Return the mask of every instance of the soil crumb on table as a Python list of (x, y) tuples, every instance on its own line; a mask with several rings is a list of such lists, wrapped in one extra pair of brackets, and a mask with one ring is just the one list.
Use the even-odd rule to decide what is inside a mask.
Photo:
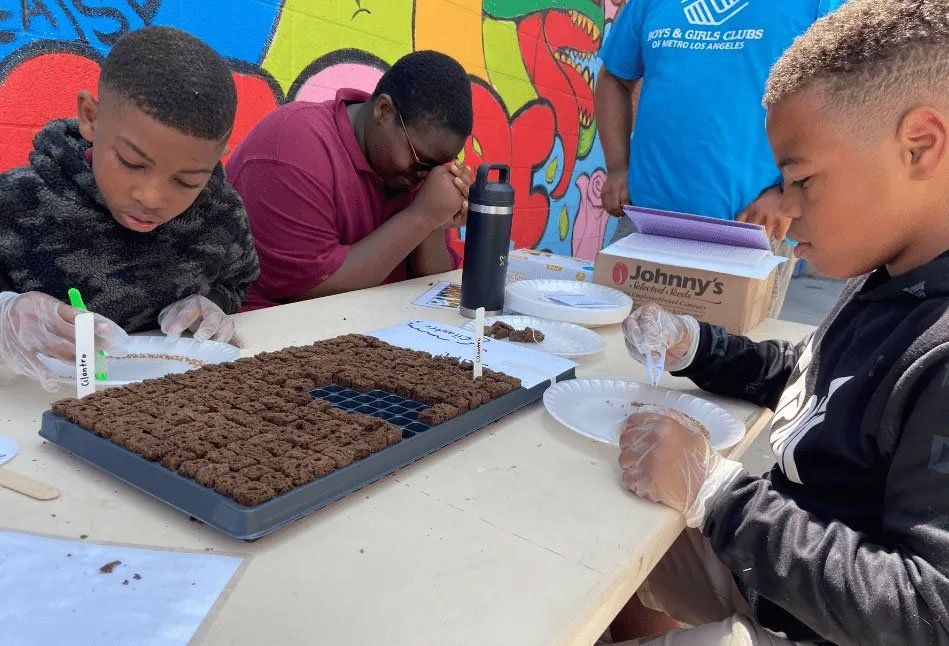
[(109, 574), (113, 573), (116, 567), (121, 564), (121, 561), (115, 560), (100, 567), (99, 569), (100, 573)]

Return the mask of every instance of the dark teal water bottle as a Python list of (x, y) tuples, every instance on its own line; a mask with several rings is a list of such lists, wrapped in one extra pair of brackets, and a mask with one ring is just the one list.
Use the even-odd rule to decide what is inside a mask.
[[(514, 190), (509, 182), (510, 170), (506, 164), (482, 164), (478, 169), (475, 181), (470, 188), (460, 306), (461, 314), (472, 319), (477, 309), (484, 306), (487, 316), (498, 315), (503, 311), (506, 274), (514, 205)], [(497, 171), (495, 180), (490, 179), (493, 171)]]

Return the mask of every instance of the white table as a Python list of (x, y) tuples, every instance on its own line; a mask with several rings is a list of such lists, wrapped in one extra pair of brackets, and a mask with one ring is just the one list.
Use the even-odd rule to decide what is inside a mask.
[[(6, 528), (75, 539), (87, 534), (88, 540), (239, 554), (247, 559), (242, 576), (219, 602), (198, 633), (198, 641), (214, 644), (497, 644), (538, 645), (592, 645), (684, 526), (678, 514), (639, 499), (621, 489), (615, 449), (575, 435), (548, 416), (539, 402), (253, 544), (230, 539), (46, 443), (37, 435), (41, 415), (55, 398), (22, 378), (0, 381), (0, 434), (14, 437), (22, 452), (5, 467), (61, 488), (62, 497), (46, 504), (0, 488), (0, 524)], [(410, 319), (429, 319), (463, 324), (458, 314), (410, 304), (438, 279), (460, 280), (458, 272), (240, 315), (239, 326), (250, 354), (349, 333), (370, 331)], [(618, 325), (598, 330), (608, 342), (606, 352), (580, 361), (577, 376), (646, 379), (642, 369), (627, 357)], [(739, 454), (771, 417), (767, 410), (706, 395), (729, 409), (748, 425), (749, 435), (733, 454)], [(811, 327), (769, 320), (757, 329), (754, 338), (801, 338)], [(689, 381), (667, 377), (664, 385), (695, 392)]]

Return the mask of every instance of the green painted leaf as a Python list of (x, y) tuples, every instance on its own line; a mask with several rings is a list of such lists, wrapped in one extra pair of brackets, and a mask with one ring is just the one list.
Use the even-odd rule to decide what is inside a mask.
[(596, 121), (594, 120), (593, 124), (588, 127), (581, 126), (580, 131), (580, 135), (578, 143), (578, 159), (585, 159), (590, 153), (593, 147), (597, 132), (596, 127)]
[(546, 182), (550, 184), (554, 182), (556, 178), (556, 173), (559, 166), (559, 159), (555, 157), (550, 162), (547, 166), (545, 172), (545, 176)]

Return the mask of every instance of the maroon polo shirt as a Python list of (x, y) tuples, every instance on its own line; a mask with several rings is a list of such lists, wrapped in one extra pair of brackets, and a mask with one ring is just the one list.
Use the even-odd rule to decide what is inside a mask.
[[(250, 288), (244, 310), (271, 306), (314, 287), (333, 275), (343, 263), (350, 247), (372, 233), (390, 217), (408, 206), (411, 200), (410, 194), (390, 196), (360, 148), (347, 112), (347, 104), (366, 101), (370, 95), (354, 89), (340, 89), (334, 100), (321, 103), (295, 102), (280, 106), (260, 121), (238, 147), (226, 164), (227, 179), (242, 197), (248, 214), (260, 262), (260, 277)], [(407, 279), (406, 263), (404, 259), (383, 282), (388, 283)], [(458, 266), (459, 258), (449, 249), (454, 267)]]

